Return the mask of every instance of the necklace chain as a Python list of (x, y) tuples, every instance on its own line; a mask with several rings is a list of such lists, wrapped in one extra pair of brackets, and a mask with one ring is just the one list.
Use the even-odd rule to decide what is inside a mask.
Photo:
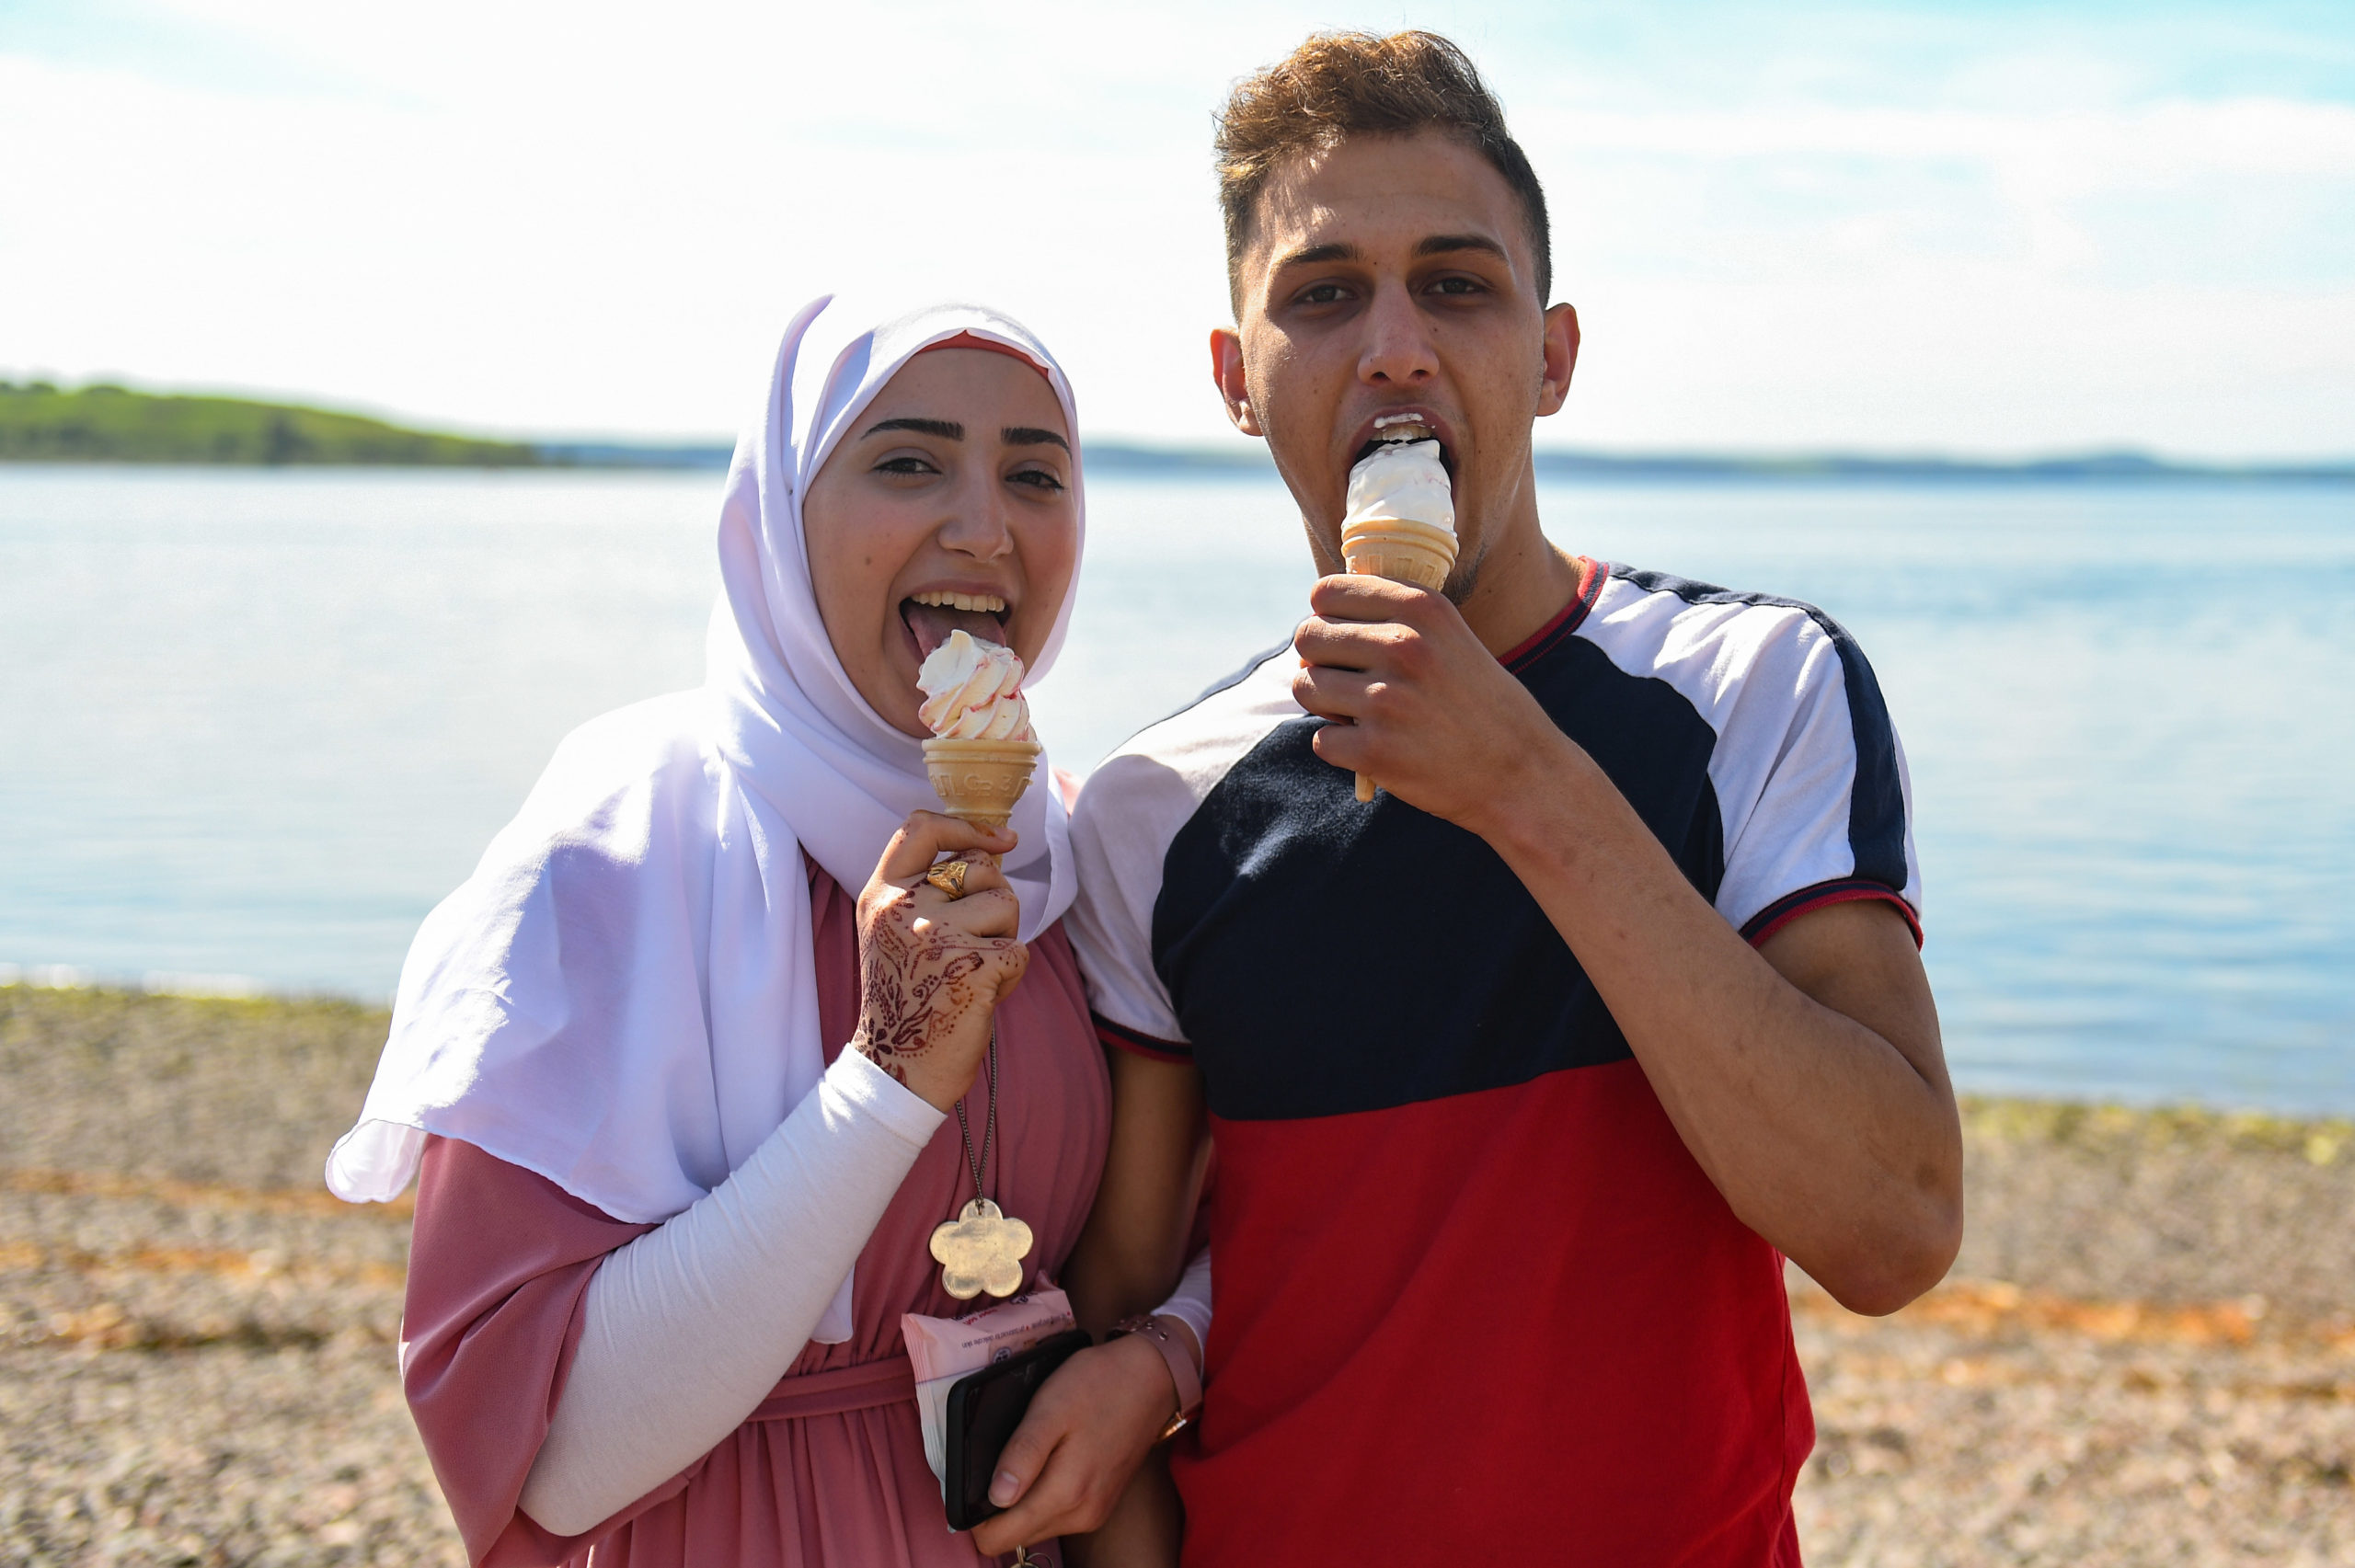
[(986, 1054), (987, 1095), (984, 1136), (979, 1156), (975, 1155), (963, 1096), (954, 1104), (965, 1155), (975, 1186), (977, 1198), (988, 1196), (983, 1179), (997, 1127), (998, 1086), (997, 1037), (994, 1019)]

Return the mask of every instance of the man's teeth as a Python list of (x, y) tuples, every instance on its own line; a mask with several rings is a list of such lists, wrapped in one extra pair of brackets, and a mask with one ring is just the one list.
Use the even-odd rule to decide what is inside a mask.
[(973, 595), (944, 591), (929, 591), (912, 596), (912, 602), (922, 605), (997, 614), (1006, 612), (1006, 601), (998, 596), (986, 594)]
[[(1410, 427), (1404, 429), (1395, 428), (1382, 431), (1363, 444), (1352, 461), (1354, 464), (1391, 447), (1426, 441), (1438, 441), (1436, 435), (1424, 427)], [(1445, 460), (1445, 450), (1442, 446), (1442, 457)]]

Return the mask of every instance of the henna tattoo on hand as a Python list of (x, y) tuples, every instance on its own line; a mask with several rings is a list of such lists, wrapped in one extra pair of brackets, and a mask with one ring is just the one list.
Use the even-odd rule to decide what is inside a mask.
[(859, 1028), (850, 1045), (904, 1084), (908, 1064), (952, 1036), (971, 1013), (994, 1001), (997, 989), (982, 981), (991, 958), (1018, 945), (1012, 938), (976, 940), (938, 923), (921, 936), (914, 932), (913, 906), (902, 897), (861, 914), (862, 1001)]

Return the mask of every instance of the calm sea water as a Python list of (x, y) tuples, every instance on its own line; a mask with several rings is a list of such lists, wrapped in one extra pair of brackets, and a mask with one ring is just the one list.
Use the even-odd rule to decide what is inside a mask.
[[(1711, 486), (1555, 488), (1544, 497), (1549, 531), (1576, 550), (1817, 601), (1850, 626), (1875, 662), (1912, 761), (1928, 894), (1926, 951), (1959, 1075), (1968, 1086), (2050, 1095), (2355, 1110), (2355, 496), (2345, 490), (2243, 487), (1880, 488)], [(0, 468), (0, 963), (170, 983), (389, 995), (416, 922), (469, 868), (569, 727), (610, 706), (697, 681), (711, 595), (716, 476), (248, 473)], [(1040, 726), (1064, 765), (1082, 765), (1288, 631), (1311, 576), (1295, 517), (1274, 482), (1098, 480), (1090, 489), (1094, 530), (1081, 609), (1061, 668), (1036, 695)]]

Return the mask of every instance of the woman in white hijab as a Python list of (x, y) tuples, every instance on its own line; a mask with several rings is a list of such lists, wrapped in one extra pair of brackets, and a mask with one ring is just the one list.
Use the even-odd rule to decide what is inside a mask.
[[(971, 1535), (950, 1535), (920, 1436), (901, 1314), (958, 1315), (927, 1241), (977, 1196), (1029, 1224), (1023, 1288), (1061, 1269), (1088, 1212), (1107, 1144), (1107, 1077), (1061, 918), (1074, 893), (1063, 802), (1044, 766), (1006, 832), (936, 815), (921, 759), (916, 665), (958, 629), (1010, 646), (1040, 676), (1065, 632), (1085, 532), (1076, 426), (1066, 378), (1027, 329), (985, 309), (941, 306), (874, 326), (818, 301), (787, 330), (764, 414), (738, 448), (719, 522), (723, 593), (711, 624), (706, 687), (613, 713), (573, 733), (470, 880), (428, 917), (405, 967), (390, 1039), (359, 1123), (329, 1157), (328, 1185), (350, 1200), (389, 1200), (420, 1178), (401, 1364), (411, 1407), (474, 1563), (966, 1565), (981, 1561)], [(961, 894), (926, 876), (944, 852), (966, 860)], [(1148, 1441), (1168, 1410), (1109, 1413)]]

